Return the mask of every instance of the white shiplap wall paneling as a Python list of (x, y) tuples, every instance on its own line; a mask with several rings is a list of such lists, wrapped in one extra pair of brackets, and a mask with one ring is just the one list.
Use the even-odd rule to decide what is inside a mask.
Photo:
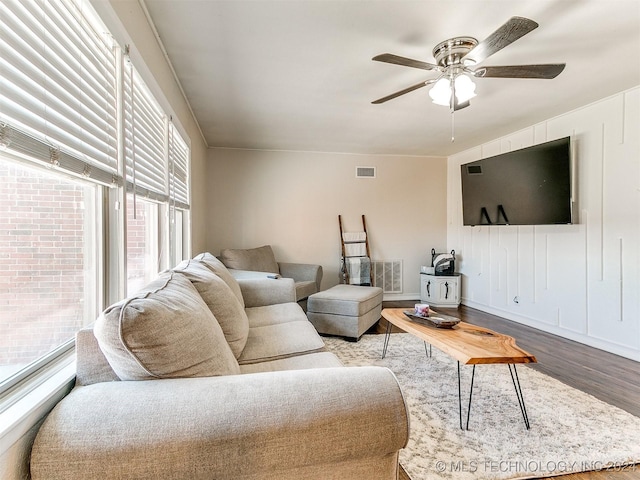
[[(465, 304), (622, 355), (640, 360), (640, 141), (640, 87), (638, 87), (450, 157), (448, 168), (448, 249), (455, 249), (461, 258), (457, 266), (463, 275), (462, 300)], [(522, 227), (462, 227), (460, 172), (461, 164), (551, 140), (572, 135), (575, 157), (574, 199), (575, 225)]]

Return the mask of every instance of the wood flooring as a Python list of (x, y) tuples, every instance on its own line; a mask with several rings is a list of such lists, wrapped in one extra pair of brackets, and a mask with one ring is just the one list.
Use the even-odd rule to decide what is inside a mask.
[[(517, 345), (536, 356), (539, 363), (529, 366), (575, 388), (590, 394), (605, 402), (618, 407), (640, 418), (640, 363), (629, 359), (575, 342), (462, 305), (456, 309), (437, 309), (443, 313), (458, 317), (463, 321), (491, 329), (515, 338)], [(562, 480), (640, 480), (640, 464), (610, 471), (589, 472), (553, 477)], [(383, 308), (412, 308), (417, 301), (383, 302)], [(367, 333), (384, 333), (388, 324), (382, 319)], [(402, 469), (399, 480), (412, 480)]]

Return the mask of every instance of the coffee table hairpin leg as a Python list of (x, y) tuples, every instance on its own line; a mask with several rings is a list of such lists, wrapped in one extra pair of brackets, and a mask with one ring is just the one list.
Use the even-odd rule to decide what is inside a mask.
[[(530, 424), (519, 379), (517, 372), (516, 365), (514, 364), (508, 364), (509, 369), (516, 394), (526, 428), (528, 431), (530, 428)], [(459, 407), (459, 414), (460, 428), (464, 429), (469, 430), (469, 425), (470, 413), (476, 365), (473, 365), (467, 412), (466, 424), (465, 428), (463, 428), (462, 409), (461, 377), (460, 368), (460, 361), (457, 362), (458, 374), (458, 385)]]
[[(460, 363), (458, 360), (457, 364), (458, 376), (458, 385), (459, 407), (459, 412), (460, 428), (463, 429), (462, 412), (462, 403), (461, 384), (461, 380)], [(468, 405), (466, 423), (466, 430), (470, 429), (469, 428), (469, 423), (471, 404), (473, 389), (475, 373), (475, 369), (476, 365), (474, 364), (473, 366), (469, 396), (469, 400)]]
[(391, 322), (387, 322), (387, 325), (383, 347), (382, 358), (383, 359), (385, 358), (389, 342), (391, 331), (392, 326)]
[[(382, 359), (385, 358), (388, 347), (391, 332), (392, 324), (389, 322), (387, 322), (387, 326), (385, 334), (385, 337), (383, 345)], [(424, 343), (426, 356), (430, 358), (432, 355), (432, 347), (430, 343), (427, 350), (427, 342), (425, 341)]]
[(526, 409), (523, 395), (520, 383), (515, 364), (508, 364), (513, 383), (516, 393), (521, 411), (527, 430), (531, 429)]

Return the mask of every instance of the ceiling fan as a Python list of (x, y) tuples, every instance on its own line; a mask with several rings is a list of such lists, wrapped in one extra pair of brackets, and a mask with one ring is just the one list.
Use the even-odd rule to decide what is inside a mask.
[(519, 65), (475, 67), (487, 58), (538, 27), (536, 22), (526, 18), (514, 16), (481, 42), (472, 37), (455, 37), (439, 43), (432, 51), (437, 64), (433, 64), (388, 53), (375, 56), (372, 60), (437, 72), (437, 78), (427, 80), (373, 101), (372, 104), (380, 104), (428, 85), (434, 85), (429, 93), (434, 103), (450, 107), (452, 112), (469, 106), (471, 98), (475, 97), (475, 85), (471, 78), (510, 78), (553, 79), (565, 69), (565, 63), (557, 64)]

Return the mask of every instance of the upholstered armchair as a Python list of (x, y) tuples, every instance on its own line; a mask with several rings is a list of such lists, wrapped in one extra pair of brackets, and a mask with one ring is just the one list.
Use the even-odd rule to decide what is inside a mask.
[(319, 291), (323, 272), (321, 265), (283, 262), (277, 262), (271, 246), (267, 245), (261, 247), (249, 249), (222, 249), (219, 258), (236, 278), (249, 278), (259, 276), (268, 276), (290, 278), (294, 279), (296, 290), (296, 301), (305, 307), (308, 296)]

